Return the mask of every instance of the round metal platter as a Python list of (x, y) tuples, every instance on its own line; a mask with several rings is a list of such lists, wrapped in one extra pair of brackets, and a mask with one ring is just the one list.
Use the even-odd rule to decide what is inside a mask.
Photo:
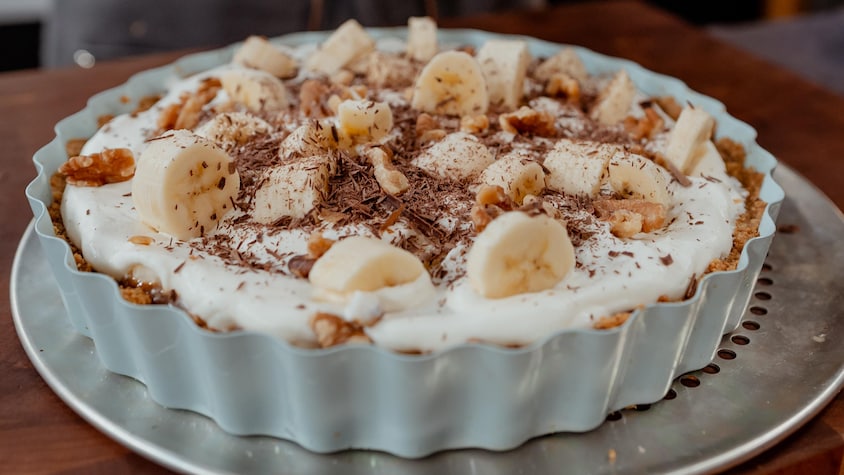
[(509, 452), (470, 450), (446, 451), (418, 460), (407, 460), (380, 452), (348, 451), (325, 455), (311, 453), (291, 442), (268, 437), (237, 437), (223, 432), (213, 421), (195, 413), (165, 409), (151, 400), (141, 382), (109, 372), (100, 365), (92, 340), (75, 333), (66, 318), (64, 307), (46, 262), (31, 225), (21, 240), (12, 269), (11, 288), (12, 311), (19, 337), (32, 362), (47, 383), (73, 410), (111, 437), (139, 453), (172, 469), (188, 472), (265, 473), (282, 470), (286, 473), (483, 473), (487, 474), (556, 473), (564, 466), (567, 473), (644, 473), (667, 472), (699, 473), (730, 467), (767, 449), (811, 419), (838, 393), (844, 379), (844, 295), (844, 218), (832, 203), (807, 181), (783, 165), (774, 174), (787, 193), (778, 220), (780, 226), (741, 327), (723, 339), (718, 356), (706, 370), (689, 373), (675, 382), (667, 400), (614, 413), (600, 428), (584, 434), (560, 434), (536, 438)]

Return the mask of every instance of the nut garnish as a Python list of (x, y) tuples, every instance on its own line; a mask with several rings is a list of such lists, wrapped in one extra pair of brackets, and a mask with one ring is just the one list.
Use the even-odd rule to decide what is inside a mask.
[(321, 118), (330, 115), (330, 111), (323, 102), (323, 98), (329, 93), (329, 87), (321, 81), (316, 79), (308, 79), (302, 83), (299, 94), (300, 109), (303, 115), (313, 118)]
[(460, 124), (460, 131), (475, 134), (486, 131), (489, 127), (489, 118), (484, 114), (480, 114), (478, 115), (469, 115), (461, 117)]
[(322, 233), (317, 231), (311, 233), (308, 240), (308, 254), (315, 259), (317, 259), (327, 252), (336, 241), (324, 237)]
[(666, 216), (666, 210), (664, 205), (638, 199), (632, 199), (616, 200), (608, 199), (594, 201), (593, 204), (600, 218), (606, 220), (611, 223), (611, 232), (618, 237), (625, 238), (641, 232), (650, 232), (663, 227)]
[(682, 106), (671, 96), (662, 96), (660, 97), (656, 97), (653, 99), (666, 114), (674, 120), (676, 121), (682, 111)]
[(481, 185), (478, 189), (476, 194), (475, 203), (470, 212), (470, 216), (475, 230), (479, 233), (483, 231), (490, 222), (508, 210), (513, 209), (513, 203), (503, 188), (497, 185)]
[(392, 160), (392, 152), (382, 147), (372, 147), (365, 152), (365, 154), (373, 166), (376, 180), (383, 191), (389, 194), (396, 196), (405, 192), (409, 187), (409, 182), (406, 176), (393, 165)]
[(371, 339), (365, 333), (362, 326), (354, 322), (347, 321), (338, 316), (327, 313), (320, 312), (313, 315), (308, 323), (316, 336), (320, 347), (325, 348), (334, 346), (345, 343), (372, 343)]
[(577, 80), (565, 73), (556, 73), (551, 76), (545, 89), (546, 94), (553, 97), (565, 98), (570, 103), (579, 103), (581, 95), (580, 86)]
[(105, 184), (121, 182), (131, 179), (135, 171), (135, 160), (131, 150), (124, 148), (106, 149), (101, 152), (88, 155), (80, 155), (72, 157), (58, 168), (58, 172), (66, 177), (68, 183), (78, 186), (101, 186)]
[(628, 116), (624, 121), (624, 126), (635, 140), (640, 140), (643, 138), (651, 138), (653, 134), (663, 128), (664, 122), (661, 116), (651, 107), (645, 107), (643, 116), (639, 118)]
[(65, 145), (65, 149), (68, 159), (82, 154), (81, 153), (82, 149), (87, 141), (87, 139), (83, 138), (72, 138), (67, 141)]
[(543, 111), (538, 111), (526, 106), (523, 106), (515, 112), (503, 114), (499, 116), (499, 124), (504, 131), (516, 134), (529, 134), (546, 137), (552, 137), (557, 135), (557, 131), (554, 118), (550, 113)]
[(163, 131), (175, 129), (192, 129), (198, 124), (202, 108), (214, 99), (222, 86), (220, 80), (212, 77), (204, 79), (200, 84), (197, 90), (193, 93), (186, 92), (181, 95), (179, 103), (169, 105), (163, 109), (157, 123), (158, 127)]

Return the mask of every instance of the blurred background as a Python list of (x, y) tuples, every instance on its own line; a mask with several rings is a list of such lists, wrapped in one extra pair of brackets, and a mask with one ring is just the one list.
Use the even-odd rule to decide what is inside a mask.
[[(188, 0), (0, 0), (0, 71), (42, 67), (92, 67), (97, 61), (181, 48), (209, 48), (241, 40), (249, 34), (274, 36), (294, 31), (333, 28), (353, 16), (368, 26), (405, 24), (408, 15), (428, 15), (445, 17), (516, 8), (538, 8), (574, 0)], [(844, 95), (844, 0), (712, 0), (704, 1), (646, 0), (653, 4), (707, 29), (715, 36), (792, 70), (815, 82)]]

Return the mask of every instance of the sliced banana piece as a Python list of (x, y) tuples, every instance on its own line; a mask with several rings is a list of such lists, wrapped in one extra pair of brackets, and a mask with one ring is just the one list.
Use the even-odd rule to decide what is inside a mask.
[(268, 169), (258, 181), (262, 183), (255, 193), (251, 215), (256, 222), (264, 224), (272, 224), (284, 217), (301, 218), (324, 201), (328, 193), (329, 180), (333, 167), (333, 159), (327, 156), (313, 156), (294, 162), (282, 164)]
[(337, 28), (308, 59), (305, 64), (306, 69), (331, 76), (347, 65), (362, 58), (375, 49), (375, 42), (355, 19), (350, 19)]
[(624, 68), (617, 72), (613, 78), (601, 91), (597, 100), (590, 113), (590, 117), (594, 120), (606, 125), (612, 125), (618, 123), (626, 117), (631, 106), (636, 92), (635, 86)]
[(668, 186), (670, 182), (670, 178), (664, 169), (645, 157), (633, 153), (617, 152), (609, 161), (607, 169), (609, 182), (614, 191), (626, 197), (641, 199), (646, 201), (663, 205), (666, 209), (670, 208), (672, 200)]
[(416, 61), (423, 62), (429, 61), (438, 52), (437, 33), (437, 26), (434, 20), (429, 17), (410, 17), (408, 20), (408, 34), (406, 54), (410, 58)]
[(536, 161), (516, 156), (509, 156), (500, 158), (487, 167), (480, 175), (478, 181), (484, 184), (492, 186), (500, 186), (509, 197), (520, 206), (527, 195), (540, 195), (545, 188), (545, 173), (542, 168)]
[(393, 117), (391, 107), (385, 102), (376, 102), (368, 100), (346, 100), (339, 104), (337, 110), (337, 116), (340, 132), (343, 136), (348, 138), (353, 143), (358, 144), (376, 142), (386, 136), (393, 129)]
[(421, 71), (415, 82), (411, 104), (413, 108), (424, 112), (460, 116), (481, 114), (487, 111), (489, 101), (486, 84), (482, 70), (477, 60), (467, 53), (458, 51), (446, 51), (435, 55)]
[(569, 47), (561, 49), (558, 53), (542, 62), (536, 69), (533, 76), (540, 81), (549, 81), (555, 74), (564, 74), (576, 80), (581, 84), (588, 78), (588, 74), (584, 65), (574, 49)]
[(518, 40), (488, 40), (477, 53), (477, 60), (481, 66), (487, 87), (489, 103), (499, 105), (506, 110), (515, 110), (520, 104), (524, 89), (524, 81), (531, 58), (526, 41)]
[(264, 120), (246, 113), (238, 112), (229, 112), (219, 114), (196, 129), (194, 133), (211, 141), (228, 151), (232, 150), (235, 146), (243, 144), (257, 135), (270, 133), (272, 127)]
[(280, 143), (279, 156), (282, 161), (289, 161), (295, 158), (315, 156), (321, 156), (337, 149), (340, 141), (340, 133), (333, 121), (327, 120), (310, 121), (298, 127)]
[(620, 149), (611, 145), (592, 142), (575, 142), (568, 139), (561, 139), (547, 156), (543, 164), (548, 171), (546, 182), (549, 189), (558, 192), (573, 195), (595, 197), (598, 193), (607, 173), (608, 164), (610, 159)]
[(232, 209), (240, 187), (240, 178), (232, 158), (213, 143), (184, 129), (168, 132), (164, 135), (152, 140), (140, 156), (132, 183), (132, 195), (140, 220), (158, 231), (182, 240), (199, 237), (214, 229), (225, 214)]
[(723, 158), (714, 143), (710, 140), (706, 140), (699, 148), (699, 155), (694, 166), (688, 175), (697, 176), (719, 176), (726, 173), (726, 165)]
[(492, 221), (477, 237), (468, 255), (467, 262), (467, 276), (473, 289), (486, 298), (501, 298), (531, 292), (537, 292), (553, 288), (575, 267), (574, 249), (565, 227), (558, 221), (546, 215), (531, 216), (518, 210), (505, 213)]
[(430, 286), (430, 278), (423, 264), (414, 254), (376, 238), (360, 236), (353, 236), (338, 241), (323, 255), (315, 262), (309, 274), (309, 279), (317, 292), (316, 297), (323, 300), (343, 301), (347, 299), (355, 292), (372, 292), (385, 288), (401, 286), (413, 283), (420, 279), (426, 280)]
[(251, 111), (256, 112), (269, 109), (280, 109), (286, 107), (288, 102), (286, 89), (282, 81), (273, 75), (265, 71), (249, 69), (235, 69), (222, 74), (220, 79), (224, 89), (232, 100), (243, 105)]
[(289, 78), (296, 75), (298, 66), (295, 59), (270, 43), (266, 38), (259, 36), (249, 36), (233, 57), (233, 62), (251, 68), (262, 70), (281, 78)]
[(481, 172), (494, 162), (494, 158), (486, 146), (479, 141), (475, 136), (464, 132), (456, 132), (447, 135), (442, 139), (420, 153), (411, 163), (416, 166), (432, 174), (456, 181), (472, 180), (479, 176)]
[(668, 142), (665, 153), (666, 158), (679, 170), (686, 174), (690, 173), (694, 168), (699, 158), (704, 152), (701, 148), (711, 137), (715, 124), (714, 118), (703, 109), (687, 106), (682, 111), (669, 135)]

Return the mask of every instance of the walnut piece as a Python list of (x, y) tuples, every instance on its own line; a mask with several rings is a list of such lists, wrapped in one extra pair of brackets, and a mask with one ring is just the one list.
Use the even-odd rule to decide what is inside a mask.
[(513, 210), (513, 203), (502, 187), (495, 185), (481, 185), (476, 192), (475, 204), (471, 210), (470, 215), (475, 231), (481, 233), (490, 222), (508, 210)]
[(309, 256), (315, 259), (317, 259), (323, 255), (332, 247), (335, 242), (334, 240), (326, 238), (320, 232), (316, 231), (309, 236), (307, 245)]
[(163, 131), (175, 129), (192, 129), (198, 124), (201, 112), (203, 107), (214, 99), (222, 86), (220, 80), (216, 78), (211, 77), (203, 80), (198, 87), (196, 91), (192, 93), (186, 92), (180, 96), (180, 102), (176, 104), (172, 104), (164, 108), (158, 119), (157, 126)]
[(546, 94), (553, 97), (565, 98), (570, 103), (579, 103), (581, 95), (580, 86), (577, 80), (565, 73), (556, 73), (551, 76), (545, 89)]
[(461, 117), (460, 124), (460, 130), (463, 132), (474, 134), (480, 133), (486, 131), (489, 127), (489, 118), (484, 114), (477, 115), (469, 115)]
[(88, 155), (80, 155), (72, 157), (58, 168), (58, 172), (66, 177), (67, 183), (78, 186), (101, 186), (105, 184), (121, 182), (131, 179), (135, 171), (135, 160), (131, 150), (124, 148), (106, 149), (101, 152)]
[(382, 147), (373, 147), (364, 152), (374, 168), (374, 175), (379, 185), (384, 192), (391, 195), (397, 196), (405, 192), (409, 187), (409, 182), (406, 176), (393, 165), (392, 160), (392, 152)]
[(65, 145), (65, 150), (68, 158), (71, 158), (80, 155), (83, 147), (87, 140), (83, 138), (73, 138), (69, 139)]
[(499, 124), (504, 131), (516, 134), (529, 134), (546, 137), (552, 137), (557, 135), (557, 131), (554, 118), (550, 113), (543, 111), (537, 111), (526, 106), (523, 106), (515, 112), (503, 114), (499, 116)]
[(660, 97), (655, 97), (654, 100), (665, 113), (674, 120), (676, 121), (682, 111), (682, 106), (676, 101), (674, 97), (670, 96), (662, 96)]
[(624, 121), (624, 126), (635, 140), (640, 140), (643, 138), (651, 138), (653, 134), (663, 128), (664, 122), (661, 116), (651, 107), (645, 107), (643, 116), (639, 118), (628, 116)]
[(611, 223), (611, 232), (618, 237), (625, 238), (641, 232), (649, 232), (664, 227), (666, 216), (666, 209), (662, 204), (654, 203), (638, 199), (628, 199), (620, 200), (608, 199), (594, 201), (593, 205), (598, 213), (599, 218), (606, 220)]
[(320, 312), (313, 315), (308, 323), (316, 336), (320, 347), (325, 348), (334, 346), (345, 343), (372, 343), (371, 339), (367, 336), (360, 324), (347, 321), (340, 317), (332, 314)]

